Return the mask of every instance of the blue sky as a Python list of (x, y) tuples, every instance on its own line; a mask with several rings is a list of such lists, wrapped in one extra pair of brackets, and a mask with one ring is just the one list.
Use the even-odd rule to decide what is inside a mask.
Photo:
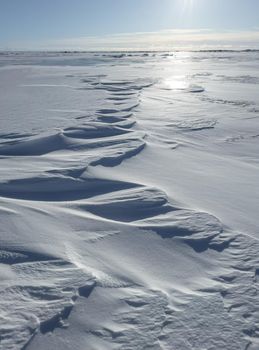
[(259, 46), (259, 0), (0, 0), (0, 48), (37, 49), (44, 48), (73, 49), (142, 48), (170, 46), (187, 46), (192, 43), (199, 45), (210, 45)]

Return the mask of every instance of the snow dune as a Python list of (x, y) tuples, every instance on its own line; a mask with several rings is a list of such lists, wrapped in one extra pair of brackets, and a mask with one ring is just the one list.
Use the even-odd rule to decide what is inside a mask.
[(111, 349), (254, 350), (259, 347), (258, 281), (259, 269), (258, 203), (259, 100), (257, 91), (259, 80), (258, 52), (199, 52), (171, 54), (157, 53), (112, 54), (6, 53), (0, 56), (0, 120), (1, 124), (0, 139), (0, 277), (0, 349), (39, 349)]

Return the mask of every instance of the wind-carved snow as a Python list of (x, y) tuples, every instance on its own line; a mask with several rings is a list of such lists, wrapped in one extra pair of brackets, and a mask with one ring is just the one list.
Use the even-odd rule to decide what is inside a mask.
[[(222, 98), (222, 80), (244, 89), (242, 84), (256, 88), (257, 78), (251, 75), (257, 65), (253, 53), (246, 53), (251, 66), (249, 70), (241, 53), (197, 53), (192, 56), (164, 54), (97, 54), (56, 55), (50, 54), (9, 56), (2, 56), (0, 73), (4, 77), (12, 75), (14, 80), (0, 85), (2, 91), (12, 91), (22, 113), (35, 114), (26, 128), (21, 119), (21, 130), (15, 125), (12, 106), (3, 100), (9, 120), (0, 115), (6, 124), (1, 130), (0, 145), (1, 174), (0, 179), (0, 273), (1, 277), (0, 320), (0, 349), (8, 349), (142, 349), (216, 350), (223, 349), (255, 350), (259, 346), (258, 313), (258, 283), (259, 267), (256, 205), (258, 199), (256, 185), (258, 172), (257, 103), (254, 90), (244, 96), (233, 89)], [(32, 96), (28, 106), (20, 105), (20, 96), (13, 84), (17, 78), (20, 82), (19, 89)], [(17, 67), (5, 67), (6, 62), (24, 63)], [(39, 111), (33, 98), (45, 101)], [(226, 180), (222, 174), (222, 170), (229, 172)], [(175, 76), (175, 65), (182, 74)], [(238, 72), (243, 61), (244, 73)], [(244, 194), (252, 200), (250, 207)], [(234, 75), (228, 75), (231, 66)], [(219, 81), (220, 89), (214, 87)]]

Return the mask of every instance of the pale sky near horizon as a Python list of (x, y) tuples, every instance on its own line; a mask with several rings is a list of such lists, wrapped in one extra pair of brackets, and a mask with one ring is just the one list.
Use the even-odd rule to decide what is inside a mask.
[(156, 49), (196, 46), (203, 48), (212, 46), (231, 48), (259, 48), (259, 0), (0, 0), (0, 49), (7, 49), (96, 49)]

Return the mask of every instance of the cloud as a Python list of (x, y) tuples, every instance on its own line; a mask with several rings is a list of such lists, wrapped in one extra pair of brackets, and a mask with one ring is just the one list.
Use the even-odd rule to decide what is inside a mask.
[(199, 49), (222, 48), (234, 49), (255, 48), (259, 48), (259, 29), (248, 31), (213, 31), (209, 29), (171, 29), (167, 30), (150, 32), (127, 33), (99, 36), (89, 36), (74, 38), (68, 38), (35, 42), (13, 43), (9, 46), (14, 49), (45, 50), (87, 50), (91, 51), (122, 50), (180, 50)]

